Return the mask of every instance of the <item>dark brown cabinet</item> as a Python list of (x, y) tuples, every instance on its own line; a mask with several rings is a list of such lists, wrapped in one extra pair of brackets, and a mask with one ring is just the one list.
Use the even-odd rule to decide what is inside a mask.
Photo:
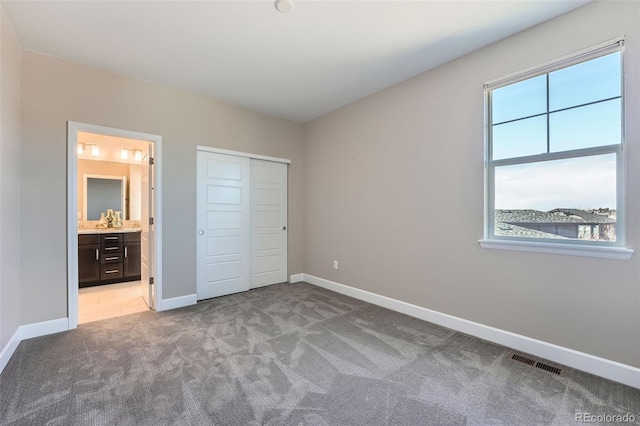
[(120, 280), (123, 276), (123, 234), (119, 233), (114, 233), (112, 234), (103, 234), (99, 235), (100, 239), (101, 269), (100, 280), (107, 281)]
[(108, 233), (82, 234), (78, 236), (78, 263), (79, 287), (85, 287), (140, 279), (140, 232), (128, 232), (126, 233)]
[(141, 279), (141, 235), (138, 231), (134, 233), (130, 233), (124, 234), (124, 243), (123, 266), (123, 274), (125, 278), (137, 280)]
[(78, 259), (79, 281), (79, 286), (82, 287), (86, 286), (90, 283), (100, 281), (100, 247), (98, 235), (90, 234), (92, 235), (78, 235)]

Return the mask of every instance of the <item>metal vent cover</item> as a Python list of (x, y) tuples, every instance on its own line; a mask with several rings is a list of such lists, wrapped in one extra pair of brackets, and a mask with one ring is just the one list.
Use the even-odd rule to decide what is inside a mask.
[(533, 357), (529, 355), (526, 355), (512, 351), (508, 355), (508, 359), (516, 361), (530, 366), (536, 368), (546, 371), (559, 376), (564, 377), (565, 373), (563, 369), (549, 364)]

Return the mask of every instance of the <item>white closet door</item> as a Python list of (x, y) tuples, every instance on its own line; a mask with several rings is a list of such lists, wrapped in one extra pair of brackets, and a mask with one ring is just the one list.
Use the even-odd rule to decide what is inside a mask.
[(276, 162), (255, 159), (251, 159), (251, 288), (254, 288), (287, 281), (287, 164)]
[(199, 151), (197, 156), (197, 292), (199, 300), (248, 290), (250, 286), (250, 180), (249, 176), (250, 168), (250, 158)]

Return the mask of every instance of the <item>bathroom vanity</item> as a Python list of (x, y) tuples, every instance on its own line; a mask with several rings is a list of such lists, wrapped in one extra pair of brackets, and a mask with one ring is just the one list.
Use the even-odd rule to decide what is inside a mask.
[(141, 280), (141, 233), (139, 229), (109, 229), (111, 230), (78, 231), (78, 257), (79, 287), (85, 287), (129, 281)]

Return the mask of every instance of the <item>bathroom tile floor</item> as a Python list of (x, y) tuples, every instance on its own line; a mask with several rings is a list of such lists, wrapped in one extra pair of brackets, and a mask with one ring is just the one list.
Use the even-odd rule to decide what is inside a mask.
[(139, 312), (143, 312), (149, 309), (142, 298), (140, 290), (140, 281), (129, 282), (83, 288), (79, 289), (78, 304), (79, 302), (79, 310), (78, 323), (81, 324), (104, 319), (117, 317)]

